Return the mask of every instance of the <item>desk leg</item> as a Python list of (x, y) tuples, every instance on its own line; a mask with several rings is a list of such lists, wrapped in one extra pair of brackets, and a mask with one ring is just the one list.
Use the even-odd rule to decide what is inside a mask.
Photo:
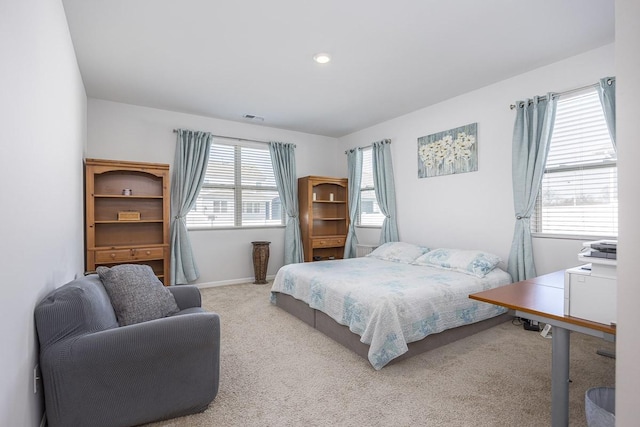
[(553, 326), (552, 345), (552, 427), (564, 427), (568, 426), (569, 382), (569, 360), (570, 342), (569, 337), (570, 331), (561, 327)]

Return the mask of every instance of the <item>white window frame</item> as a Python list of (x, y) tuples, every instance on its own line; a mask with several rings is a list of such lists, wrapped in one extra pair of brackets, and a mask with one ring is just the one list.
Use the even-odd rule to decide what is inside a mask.
[[(554, 187), (545, 187), (546, 178), (560, 177), (564, 174), (578, 173), (598, 170), (609, 178), (601, 178), (603, 185), (613, 180), (615, 184), (607, 184), (614, 186), (617, 192), (617, 161), (613, 144), (611, 144), (611, 150), (602, 154), (602, 159), (586, 158), (581, 162), (575, 161), (564, 164), (552, 159), (551, 165), (546, 164), (542, 181), (531, 220), (531, 228), (532, 236), (542, 238), (550, 238), (582, 240), (617, 239), (617, 194), (614, 198), (616, 201), (604, 206), (607, 213), (614, 212), (609, 231), (604, 227), (592, 233), (585, 228), (580, 229), (579, 225), (590, 224), (587, 220), (582, 223), (578, 220), (574, 221), (567, 221), (567, 225), (562, 225), (557, 222), (555, 228), (550, 225), (546, 232), (543, 228), (546, 222), (544, 209), (550, 214), (551, 206), (542, 207), (543, 194), (548, 190), (560, 192), (564, 189), (558, 184)], [(583, 138), (574, 144), (586, 144), (586, 140), (598, 135), (599, 141), (610, 140), (603, 112), (602, 116), (590, 121), (590, 125), (597, 122), (599, 126), (585, 133)], [(595, 87), (575, 92), (570, 95), (562, 96), (558, 99), (558, 103), (565, 101), (569, 102), (578, 97), (586, 95), (590, 97), (593, 107), (598, 96)], [(586, 210), (587, 215), (594, 215), (597, 210), (601, 210), (602, 206), (594, 205), (594, 210)], [(576, 193), (580, 193), (581, 186), (583, 181), (578, 180), (574, 187)], [(550, 144), (554, 145), (554, 134)], [(559, 119), (556, 113), (556, 124)], [(554, 133), (557, 129), (554, 125)], [(586, 196), (583, 192), (582, 197)]]
[[(254, 200), (243, 200), (244, 191), (267, 192), (273, 192), (278, 196), (278, 190), (275, 184), (271, 185), (257, 184), (251, 185), (242, 183), (242, 151), (244, 147), (256, 150), (265, 150), (272, 172), (273, 168), (268, 147), (264, 144), (254, 144), (247, 142), (230, 143), (219, 139), (215, 139), (211, 142), (211, 146), (222, 146), (233, 147), (233, 176), (232, 183), (210, 183), (204, 182), (200, 190), (220, 190), (233, 192), (233, 224), (213, 225), (213, 220), (210, 225), (191, 222), (187, 213), (187, 230), (209, 230), (263, 228), (277, 228), (285, 226), (285, 213), (281, 203), (280, 210), (280, 222), (272, 224), (247, 224), (246, 215), (261, 213), (265, 215), (272, 210), (272, 201), (264, 202), (264, 206)], [(229, 213), (227, 201), (221, 200), (213, 200), (213, 213)], [(198, 202), (196, 202), (190, 213), (198, 208)], [(210, 161), (216, 160), (210, 156)]]

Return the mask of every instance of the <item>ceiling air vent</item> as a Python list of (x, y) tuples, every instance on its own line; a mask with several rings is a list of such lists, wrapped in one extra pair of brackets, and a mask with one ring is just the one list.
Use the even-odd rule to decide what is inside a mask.
[(244, 114), (243, 117), (244, 118), (248, 120), (255, 121), (263, 122), (264, 121), (264, 117), (257, 116), (252, 114)]

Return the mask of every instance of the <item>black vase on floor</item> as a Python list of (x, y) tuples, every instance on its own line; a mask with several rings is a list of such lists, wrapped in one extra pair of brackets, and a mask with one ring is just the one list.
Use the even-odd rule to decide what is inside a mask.
[(252, 241), (253, 249), (253, 260), (255, 279), (254, 284), (267, 284), (266, 275), (268, 263), (269, 255), (269, 248), (270, 242), (266, 241)]

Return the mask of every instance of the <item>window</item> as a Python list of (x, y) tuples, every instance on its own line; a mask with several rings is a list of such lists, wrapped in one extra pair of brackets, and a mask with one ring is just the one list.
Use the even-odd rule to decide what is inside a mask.
[(268, 148), (240, 145), (227, 145), (214, 140), (211, 147), (205, 179), (195, 204), (187, 216), (187, 225), (189, 229), (201, 229), (262, 226), (283, 226), (283, 214)]
[(362, 176), (360, 192), (360, 197), (358, 215), (356, 224), (360, 226), (374, 226), (381, 227), (385, 216), (381, 213), (376, 199), (373, 179), (372, 156), (372, 148), (362, 150), (363, 165), (362, 166)]
[(213, 203), (213, 213), (226, 213), (227, 211), (227, 201), (225, 200), (214, 200)]
[(594, 88), (569, 96), (564, 96), (558, 99), (555, 123), (541, 188), (536, 201), (535, 212), (532, 218), (532, 232), (551, 235), (585, 237), (617, 237), (618, 213), (616, 152), (610, 138), (598, 95)]

